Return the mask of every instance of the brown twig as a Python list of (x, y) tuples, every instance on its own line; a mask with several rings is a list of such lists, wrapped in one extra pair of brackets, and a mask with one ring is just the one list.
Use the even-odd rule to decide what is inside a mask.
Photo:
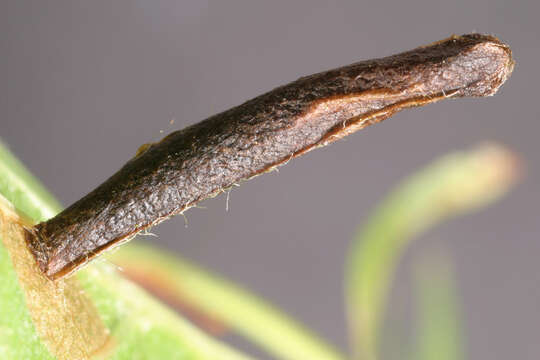
[(238, 182), (271, 170), (295, 157), (332, 142), (367, 126), (385, 119), (402, 109), (428, 104), (448, 97), (481, 96), (493, 95), (514, 69), (510, 49), (494, 37), (476, 34), (454, 37), (390, 57), (366, 61), (301, 78), (192, 126), (170, 134), (158, 143), (145, 147), (119, 171), (96, 189), (53, 218), (36, 226), (27, 233), (27, 242), (42, 271), (51, 279), (59, 278), (72, 272), (105, 250), (128, 240), (138, 232), (185, 210), (202, 200), (216, 195)]

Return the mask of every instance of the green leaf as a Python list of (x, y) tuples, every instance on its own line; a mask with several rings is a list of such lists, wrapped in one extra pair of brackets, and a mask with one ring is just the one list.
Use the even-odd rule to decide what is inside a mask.
[(338, 360), (345, 358), (341, 354), (309, 331), (269, 304), (217, 275), (205, 271), (194, 264), (178, 256), (172, 256), (151, 246), (132, 242), (107, 257), (128, 274), (135, 274), (145, 278), (152, 277), (159, 280), (159, 285), (165, 288), (169, 296), (174, 296), (182, 302), (187, 302), (192, 306), (216, 319), (275, 356), (282, 359)]
[(24, 293), (21, 288), (7, 251), (0, 240), (0, 348), (0, 359), (35, 359), (46, 360), (53, 359), (44, 345), (40, 340), (35, 329), (27, 307)]
[(4, 144), (0, 141), (0, 193), (21, 212), (30, 218), (37, 222), (45, 220), (52, 217), (62, 209), (60, 204), (56, 200), (30, 172), (25, 167), (17, 158), (12, 155)]
[(485, 145), (468, 152), (459, 152), (445, 156), (401, 183), (380, 205), (357, 234), (349, 252), (346, 270), (346, 296), (351, 345), (355, 359), (372, 360), (378, 357), (379, 336), (383, 313), (387, 295), (395, 269), (404, 250), (414, 238), (436, 224), (453, 216), (487, 205), (505, 193), (516, 180), (516, 162), (514, 156), (502, 146), (494, 145)]
[(143, 290), (118, 274), (113, 266), (109, 264), (101, 263), (83, 270), (79, 278), (85, 291), (89, 294), (107, 326), (111, 331), (116, 341), (114, 353), (107, 359), (220, 359), (237, 360), (250, 358), (219, 342), (210, 337), (166, 307), (154, 299)]
[[(77, 277), (86, 293), (92, 300), (113, 338), (112, 352), (105, 358), (110, 359), (247, 359), (248, 357), (206, 335), (196, 327), (161, 304), (136, 285), (121, 276), (113, 265), (106, 261), (96, 261), (78, 273)], [(154, 266), (159, 261), (173, 291), (181, 290), (200, 307), (224, 320), (245, 336), (282, 359), (338, 360), (343, 358), (338, 352), (295, 322), (268, 304), (225, 280), (212, 275), (184, 260), (167, 257), (159, 251), (135, 246), (116, 252), (116, 259), (125, 259), (124, 263), (136, 261), (135, 267)], [(19, 283), (6, 249), (0, 241), (0, 281), (3, 285), (0, 291), (0, 359), (53, 359), (50, 353), (40, 340), (27, 308), (24, 292)], [(61, 209), (56, 201), (9, 151), (0, 142), (0, 193), (14, 204), (17, 209), (35, 221), (41, 221), (53, 216)]]
[[(110, 332), (111, 338), (107, 349), (102, 349), (102, 358), (113, 359), (210, 359), (245, 360), (249, 357), (210, 337), (184, 319), (180, 317), (151, 297), (144, 291), (119, 275), (113, 265), (103, 262), (96, 262), (79, 272), (77, 277), (85, 293), (90, 297)], [(11, 211), (8, 201), (1, 200), (2, 210), (0, 221), (2, 228), (0, 247), (0, 335), (0, 359), (52, 359), (56, 357), (62, 359), (74, 359), (68, 354), (60, 352), (53, 355), (45, 345), (44, 338), (40, 338), (34, 322), (29, 311), (29, 302), (39, 301), (39, 289), (27, 294), (19, 281), (13, 266), (12, 258), (6, 248), (6, 236), (14, 236), (4, 229), (20, 229), (20, 225), (8, 219), (7, 213)], [(0, 194), (11, 201), (17, 209), (36, 221), (52, 216), (59, 208), (58, 204), (15, 158), (0, 143)], [(86, 324), (78, 322), (80, 314), (74, 313), (70, 323), (84, 327)], [(67, 348), (70, 344), (72, 335), (66, 332), (64, 340)], [(63, 297), (63, 292), (70, 289), (60, 289), (56, 296)], [(46, 316), (48, 311), (60, 311), (64, 309), (43, 309)]]

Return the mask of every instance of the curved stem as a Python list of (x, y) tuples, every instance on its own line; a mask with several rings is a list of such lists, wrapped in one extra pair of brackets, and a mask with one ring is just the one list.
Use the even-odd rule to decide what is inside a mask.
[(399, 259), (405, 248), (420, 234), (446, 219), (489, 204), (503, 194), (515, 183), (517, 176), (515, 157), (505, 148), (495, 145), (485, 145), (469, 152), (461, 152), (446, 156), (407, 179), (386, 198), (367, 221), (366, 225), (358, 232), (349, 252), (346, 271), (346, 296), (351, 342), (355, 359), (370, 360), (377, 359), (378, 340), (386, 298)]

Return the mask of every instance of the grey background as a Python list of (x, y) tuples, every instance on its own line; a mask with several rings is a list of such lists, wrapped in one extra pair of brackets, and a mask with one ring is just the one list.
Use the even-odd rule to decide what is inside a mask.
[(337, 346), (347, 348), (342, 292), (343, 261), (353, 232), (385, 192), (402, 177), (441, 154), (489, 139), (505, 143), (524, 157), (528, 171), (521, 185), (502, 201), (485, 211), (447, 223), (428, 233), (408, 251), (392, 294), (390, 325), (406, 329), (414, 325), (403, 322), (412, 305), (409, 267), (418, 254), (436, 245), (450, 250), (457, 268), (470, 359), (536, 359), (540, 354), (540, 262), (540, 220), (539, 116), (538, 97), (540, 47), (539, 4), (535, 0), (391, 1), (87, 1), (0, 1), (0, 136), (66, 206), (97, 186), (134, 154), (138, 146), (240, 103), (263, 92), (307, 74), (368, 58), (385, 56), (460, 33), (477, 31), (495, 34), (511, 45), (518, 64), (511, 79), (494, 98), (451, 101), (404, 113), (327, 148), (310, 153), (275, 172), (243, 184), (230, 193), (230, 210), (225, 212), (225, 195), (204, 203), (205, 208), (188, 211), (188, 228), (180, 216), (152, 230), (161, 236), (155, 243), (179, 252), (257, 292), (299, 319)]

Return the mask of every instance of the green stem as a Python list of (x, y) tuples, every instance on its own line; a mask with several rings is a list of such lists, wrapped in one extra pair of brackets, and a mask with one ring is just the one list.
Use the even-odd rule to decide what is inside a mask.
[(377, 358), (382, 314), (393, 275), (401, 255), (410, 242), (427, 229), (448, 218), (488, 204), (507, 191), (516, 178), (515, 159), (509, 151), (500, 146), (486, 145), (472, 151), (448, 155), (407, 179), (381, 203), (362, 229), (358, 232), (350, 250), (346, 271), (346, 296), (351, 343), (355, 359), (372, 360)]
[(416, 338), (415, 360), (459, 360), (464, 358), (463, 351), (463, 330), (460, 320), (459, 300), (457, 296), (457, 287), (455, 282), (453, 268), (449, 256), (442, 253), (434, 256), (423, 256), (416, 269), (415, 275), (418, 298), (417, 313), (419, 314)]

